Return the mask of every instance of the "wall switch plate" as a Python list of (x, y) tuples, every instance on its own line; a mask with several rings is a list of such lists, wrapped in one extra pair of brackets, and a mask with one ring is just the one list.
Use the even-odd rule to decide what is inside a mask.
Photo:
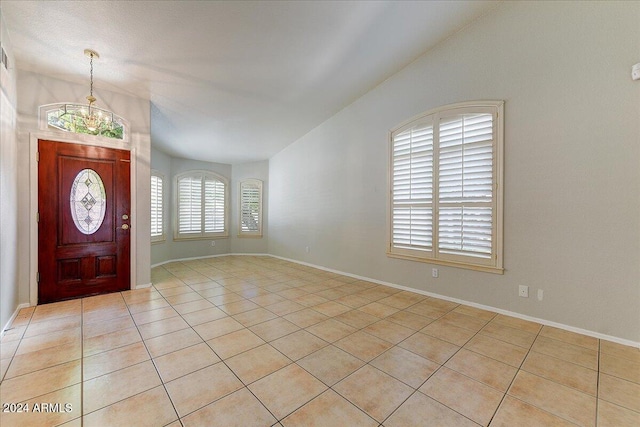
[(519, 296), (522, 297), (528, 298), (529, 294), (529, 287), (525, 285), (520, 285), (519, 288)]
[(432, 277), (434, 278), (438, 278), (439, 276), (439, 272), (438, 268), (432, 268)]

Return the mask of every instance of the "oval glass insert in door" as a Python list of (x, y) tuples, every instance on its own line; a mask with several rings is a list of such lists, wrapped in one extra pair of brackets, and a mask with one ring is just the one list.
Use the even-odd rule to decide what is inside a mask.
[(83, 169), (78, 173), (73, 182), (70, 193), (70, 207), (73, 221), (78, 230), (84, 234), (89, 235), (95, 233), (100, 227), (104, 219), (106, 211), (106, 197), (105, 188), (102, 180), (98, 174), (93, 169)]

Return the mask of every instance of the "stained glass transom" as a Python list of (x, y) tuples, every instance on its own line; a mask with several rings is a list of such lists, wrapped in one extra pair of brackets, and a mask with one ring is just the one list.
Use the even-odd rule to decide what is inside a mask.
[(93, 169), (84, 169), (77, 174), (73, 182), (70, 194), (70, 207), (72, 216), (74, 223), (78, 230), (84, 234), (89, 235), (95, 233), (100, 227), (104, 219), (106, 210), (106, 199), (105, 188), (102, 180), (98, 174)]

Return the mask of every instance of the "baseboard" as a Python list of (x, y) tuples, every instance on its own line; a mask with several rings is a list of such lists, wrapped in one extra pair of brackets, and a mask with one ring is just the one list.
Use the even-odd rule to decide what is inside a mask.
[(489, 311), (513, 317), (520, 319), (534, 322), (564, 330), (632, 347), (640, 348), (640, 342), (633, 341), (576, 327), (526, 315), (519, 313), (473, 302), (426, 291), (414, 288), (354, 274), (310, 263), (270, 254), (258, 253), (244, 253), (240, 254), (236, 253), (223, 254), (170, 260), (150, 266), (153, 268), (172, 262), (186, 261), (216, 257), (233, 256), (267, 256), (329, 272), (367, 281), (378, 284), (416, 293), (427, 296), (432, 297)]
[(23, 303), (18, 305), (14, 312), (5, 325), (3, 325), (2, 330), (0, 333), (0, 339), (4, 336), (5, 332), (15, 319), (21, 309), (30, 307), (30, 304), (26, 303)]
[(633, 341), (564, 324), (530, 316), (515, 312), (447, 296), (418, 289), (353, 274), (336, 270), (321, 266), (275, 255), (271, 255), (272, 257), (334, 273), (358, 279), (415, 293), (477, 308), (513, 317), (520, 319), (534, 322), (564, 330), (596, 338), (614, 342), (622, 345), (640, 348), (640, 342)]
[(149, 283), (137, 285), (134, 288), (134, 290), (145, 289), (145, 288), (149, 288), (153, 285), (152, 284), (150, 281)]

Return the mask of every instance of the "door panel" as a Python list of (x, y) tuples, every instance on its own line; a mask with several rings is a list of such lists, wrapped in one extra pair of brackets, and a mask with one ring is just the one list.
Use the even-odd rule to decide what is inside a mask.
[(130, 288), (130, 152), (123, 150), (39, 140), (38, 180), (39, 244), (39, 304), (103, 293), (126, 290)]

